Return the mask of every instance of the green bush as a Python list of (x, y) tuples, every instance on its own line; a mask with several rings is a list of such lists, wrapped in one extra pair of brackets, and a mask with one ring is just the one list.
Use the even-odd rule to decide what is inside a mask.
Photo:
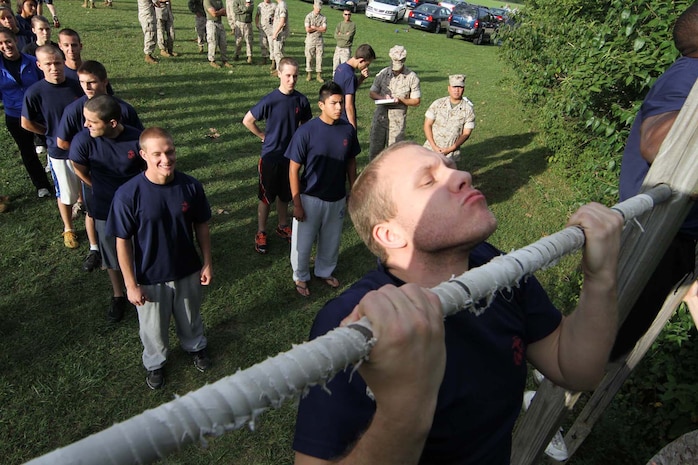
[(536, 110), (547, 144), (554, 153), (550, 160), (573, 170), (583, 198), (608, 202), (616, 199), (621, 154), (631, 125), (643, 98), (656, 79), (678, 56), (671, 34), (675, 18), (691, 3), (687, 1), (668, 2), (653, 0), (648, 2), (639, 0), (602, 2), (587, 0), (533, 0), (528, 2), (524, 13), (517, 18), (517, 27), (505, 28), (500, 32), (502, 56), (511, 64), (517, 75), (520, 93), (526, 104)]

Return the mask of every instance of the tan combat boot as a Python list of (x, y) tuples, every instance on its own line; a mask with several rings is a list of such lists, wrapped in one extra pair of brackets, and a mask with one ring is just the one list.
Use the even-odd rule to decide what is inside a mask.
[(317, 73), (316, 80), (321, 83), (324, 83), (324, 81), (322, 77), (321, 73)]
[(312, 74), (311, 72), (307, 72), (306, 82), (307, 80), (308, 82), (312, 80)]

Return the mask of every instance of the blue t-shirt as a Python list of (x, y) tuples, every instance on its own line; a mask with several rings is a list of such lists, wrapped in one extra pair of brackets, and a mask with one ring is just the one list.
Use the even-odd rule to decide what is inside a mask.
[(31, 121), (43, 121), (46, 127), (47, 146), (49, 155), (55, 159), (68, 159), (68, 152), (57, 147), (56, 142), (56, 134), (64, 109), (71, 103), (84, 94), (78, 81), (67, 78), (60, 84), (53, 84), (43, 79), (37, 82), (27, 89), (24, 98), (22, 116)]
[(300, 125), (310, 120), (312, 115), (308, 99), (301, 93), (294, 90), (289, 96), (277, 89), (261, 99), (250, 111), (256, 121), (266, 121), (265, 128), (265, 139), (262, 145), (261, 157), (269, 161), (284, 162), (284, 154), (293, 135)]
[[(649, 170), (650, 164), (640, 155), (640, 127), (645, 119), (652, 116), (681, 109), (698, 77), (698, 58), (691, 58), (682, 56), (673, 63), (657, 80), (647, 95), (634, 121), (627, 141), (622, 160), (619, 187), (620, 199), (625, 200), (639, 193), (643, 181)], [(698, 205), (694, 205), (679, 231), (698, 238)]]
[(354, 126), (341, 119), (331, 125), (324, 122), (318, 117), (303, 125), (296, 131), (286, 152), (285, 157), (298, 163), (303, 166), (301, 178), (302, 193), (330, 202), (338, 201), (346, 196), (346, 189), (345, 182), (347, 174), (347, 164), (349, 160), (355, 158), (361, 151)]
[[(344, 62), (335, 69), (333, 80), (342, 88), (344, 95), (355, 95), (358, 87), (358, 79), (355, 73), (355, 69), (345, 62)], [(342, 118), (347, 120), (346, 105), (345, 101), (345, 105), (342, 109)]]
[(85, 129), (77, 134), (74, 139), (69, 151), (70, 160), (85, 167), (89, 170), (92, 183), (92, 196), (90, 204), (90, 214), (97, 220), (107, 220), (112, 200), (117, 189), (144, 169), (146, 165), (139, 153), (140, 148), (139, 141), (141, 130), (124, 125), (124, 131), (116, 138), (99, 137), (95, 138), (91, 137), (89, 131)]
[[(499, 291), (488, 309), (479, 317), (466, 310), (445, 319), (447, 358), (445, 375), (439, 393), (433, 425), (423, 451), (420, 463), (457, 465), (510, 464), (511, 436), (515, 421), (519, 414), (526, 377), (526, 345), (545, 338), (558, 327), (562, 318), (535, 278), (531, 277), (511, 291)], [(375, 411), (375, 403), (366, 395), (366, 386), (360, 375), (350, 367), (338, 374), (323, 388), (315, 385), (300, 402), (293, 449), (304, 454), (326, 460), (342, 456), (367, 428)], [(311, 330), (311, 339), (324, 334), (338, 326), (365, 294), (386, 284), (404, 284), (379, 266), (337, 298), (329, 302), (318, 314)], [(477, 246), (469, 256), (473, 268), (487, 262), (502, 252), (484, 242)]]
[(136, 279), (139, 284), (157, 284), (180, 279), (199, 271), (202, 265), (194, 243), (194, 225), (208, 222), (211, 217), (211, 211), (201, 183), (192, 177), (176, 170), (174, 180), (164, 185), (156, 184), (147, 179), (144, 173), (136, 176), (119, 188), (115, 194), (107, 221), (107, 234), (124, 239), (134, 238), (134, 260)]
[[(57, 138), (70, 143), (74, 136), (84, 129), (84, 115), (83, 111), (84, 105), (89, 99), (85, 94), (81, 98), (73, 102), (65, 108), (56, 134)], [(118, 98), (114, 97), (121, 109), (121, 123), (125, 125), (133, 127), (142, 131), (144, 127), (138, 116), (136, 110), (128, 103)]]
[(24, 96), (27, 89), (33, 84), (43, 79), (43, 75), (36, 65), (36, 58), (26, 54), (21, 54), (20, 75), (20, 81), (19, 83), (5, 65), (6, 58), (0, 58), (0, 91), (5, 112), (9, 117), (19, 118), (21, 115)]

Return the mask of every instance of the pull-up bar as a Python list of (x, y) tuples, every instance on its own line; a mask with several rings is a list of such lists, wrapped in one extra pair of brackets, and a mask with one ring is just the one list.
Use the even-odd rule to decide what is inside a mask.
[[(331, 331), (325, 335), (220, 380), (81, 440), (30, 461), (28, 465), (91, 465), (96, 463), (118, 465), (151, 463), (198, 439), (205, 444), (205, 436), (218, 436), (252, 422), (269, 407), (278, 407), (285, 401), (301, 394), (311, 386), (324, 383), (341, 370), (364, 359), (369, 353), (375, 341), (368, 321), (364, 319), (357, 323)], [(561, 257), (581, 249), (584, 244), (584, 233), (579, 227), (569, 227), (523, 248), (497, 258), (431, 289), (440, 298), (445, 316), (467, 309), (479, 315), (487, 309), (476, 305), (482, 301), (489, 303), (498, 289), (515, 286), (522, 279), (557, 262)], [(671, 187), (660, 185), (612, 207), (629, 222), (672, 196)]]

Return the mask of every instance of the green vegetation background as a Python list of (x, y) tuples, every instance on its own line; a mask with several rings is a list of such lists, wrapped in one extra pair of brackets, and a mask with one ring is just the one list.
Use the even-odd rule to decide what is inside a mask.
[[(161, 125), (174, 132), (179, 168), (203, 181), (214, 213), (211, 224), (215, 274), (203, 307), (214, 368), (203, 375), (195, 370), (173, 334), (165, 389), (154, 393), (145, 386), (135, 311), (116, 326), (104, 321), (111, 291), (105, 272), (84, 273), (80, 267), (87, 250), (82, 219), (76, 223), (83, 243), (75, 252), (63, 248), (56, 203), (37, 199), (7, 132), (0, 128), (0, 194), (13, 196), (13, 209), (0, 218), (0, 462), (14, 465), (59, 448), (287, 349), (306, 338), (313, 316), (325, 301), (337, 294), (317, 281), (311, 282), (312, 297), (303, 300), (293, 289), (287, 244), (272, 236), (267, 256), (258, 256), (252, 248), (256, 222), (256, 166), (260, 144), (240, 123), (246, 111), (279, 84), (259, 62), (259, 48), (255, 45), (253, 66), (236, 61), (234, 70), (213, 70), (195, 48), (193, 20), (184, 0), (173, 0), (179, 57), (152, 66), (144, 64), (135, 0), (115, 0), (113, 9), (82, 10), (80, 0), (56, 1), (62, 25), (79, 31), (84, 42), (83, 59), (99, 59), (107, 68), (117, 95), (135, 106), (146, 125)], [(563, 227), (568, 216), (581, 203), (597, 199), (613, 203), (618, 153), (597, 151), (610, 137), (593, 138), (588, 131), (571, 138), (561, 120), (576, 122), (572, 134), (587, 122), (542, 97), (557, 93), (560, 81), (576, 85), (571, 103), (579, 102), (590, 77), (568, 73), (566, 79), (555, 78), (555, 43), (545, 48), (545, 38), (559, 40), (560, 56), (575, 56), (560, 37), (564, 24), (577, 33), (590, 5), (600, 23), (608, 11), (599, 3), (561, 1), (555, 7), (546, 2), (528, 2), (531, 13), (540, 6), (545, 21), (523, 25), (519, 34), (504, 38), (505, 47), (483, 46), (409, 29), (405, 23), (395, 25), (368, 20), (361, 14), (352, 16), (358, 27), (356, 43), (371, 43), (379, 55), (371, 74), (388, 65), (387, 52), (392, 45), (403, 44), (408, 50), (407, 64), (421, 76), (423, 105), (409, 110), (407, 136), (421, 142), (423, 114), (430, 102), (446, 94), (447, 74), (466, 73), (466, 96), (475, 104), (478, 126), (465, 147), (460, 167), (473, 172), (476, 185), (484, 191), (501, 224), (491, 242), (505, 250), (521, 247)], [(671, 326), (660, 347), (629, 382), (600, 425), (570, 464), (643, 463), (668, 440), (695, 426), (695, 344), (685, 338), (691, 326), (685, 314)], [(292, 463), (291, 440), (296, 408), (290, 403), (257, 419), (254, 432), (244, 429), (210, 441), (207, 449), (195, 445), (162, 461), (169, 464), (231, 463), (269, 465)], [(573, 309), (580, 277), (573, 258), (538, 275), (562, 311)], [(337, 276), (345, 287), (376, 263), (346, 221)], [(303, 16), (312, 9), (310, 3), (288, 0), (292, 33), (286, 51), (302, 63), (298, 89), (315, 102), (319, 84), (303, 80)], [(358, 94), (359, 138), (366, 152), (373, 104), (368, 97), (369, 80)], [(600, 54), (581, 33), (566, 39), (591, 55)], [(334, 40), (326, 35), (325, 76), (329, 77)], [(652, 64), (654, 77), (669, 64), (671, 53), (665, 47), (666, 60)], [(342, 19), (338, 11), (324, 8), (331, 29)], [(620, 42), (634, 40), (609, 27), (609, 36)], [(632, 52), (619, 53), (612, 60), (634, 62)], [(670, 28), (670, 16), (655, 17), (656, 22)], [(536, 75), (548, 76), (539, 87), (529, 81)], [(602, 102), (616, 94), (605, 87)], [(624, 142), (619, 125), (615, 148)], [(229, 35), (228, 53), (233, 56), (233, 38)], [(639, 100), (648, 83), (644, 84), (635, 95)], [(360, 167), (366, 164), (365, 152), (359, 159)], [(631, 119), (636, 107), (625, 108)]]

